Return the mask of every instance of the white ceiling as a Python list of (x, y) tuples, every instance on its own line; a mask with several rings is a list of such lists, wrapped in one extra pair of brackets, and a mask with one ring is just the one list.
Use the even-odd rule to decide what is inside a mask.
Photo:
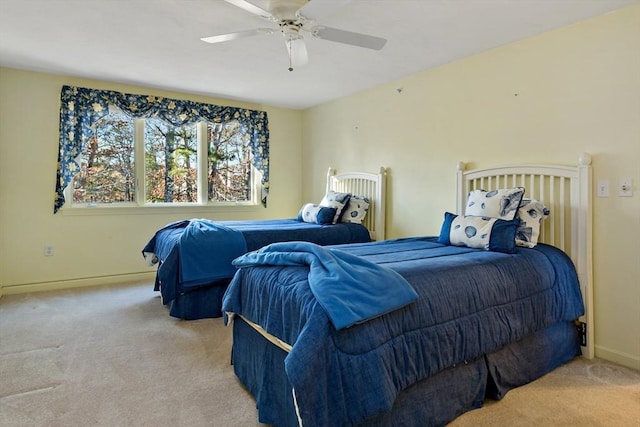
[[(388, 42), (382, 50), (376, 51), (305, 36), (310, 62), (305, 66), (288, 72), (289, 59), (280, 33), (240, 39), (218, 44), (200, 42), (201, 37), (276, 25), (221, 0), (0, 0), (0, 66), (96, 79), (296, 109), (303, 109), (435, 67), (471, 55), (636, 3), (640, 0), (355, 0), (318, 23), (337, 28), (386, 38)], [(267, 8), (269, 0), (253, 0), (257, 4)]]

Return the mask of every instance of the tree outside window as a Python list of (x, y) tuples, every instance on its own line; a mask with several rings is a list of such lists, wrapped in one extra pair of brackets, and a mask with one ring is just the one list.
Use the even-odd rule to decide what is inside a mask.
[(240, 125), (236, 120), (225, 124), (207, 124), (208, 163), (208, 200), (214, 202), (247, 201), (251, 199), (251, 171), (252, 159), (249, 135), (241, 131)]
[[(252, 152), (249, 136), (238, 121), (233, 120), (226, 123), (204, 123), (205, 132), (198, 132), (198, 123), (174, 126), (158, 118), (132, 119), (115, 106), (110, 105), (108, 114), (95, 123), (93, 136), (89, 140), (79, 158), (80, 172), (75, 176), (73, 184), (73, 203), (90, 205), (133, 203), (137, 202), (136, 182), (144, 182), (144, 204), (199, 203), (200, 182), (198, 171), (201, 165), (206, 165), (206, 180), (202, 190), (208, 203), (252, 202)], [(136, 144), (144, 144), (143, 168), (136, 169)], [(198, 156), (200, 143), (207, 148), (199, 151), (206, 154), (206, 162)], [(142, 179), (136, 179), (136, 170), (141, 170)], [(143, 134), (143, 141), (136, 142), (137, 134)], [(136, 127), (142, 128), (142, 132), (136, 133)]]
[(148, 118), (145, 122), (144, 142), (145, 148), (145, 186), (146, 190), (145, 203), (167, 203), (180, 202), (193, 203), (198, 201), (198, 191), (197, 130), (195, 125), (172, 126), (161, 120)]
[(96, 204), (101, 203), (135, 202), (135, 189), (134, 124), (132, 119), (128, 117), (115, 107), (111, 107), (110, 114), (97, 121), (94, 134), (89, 140), (79, 159), (80, 171), (74, 179), (73, 192), (73, 199), (74, 203)]

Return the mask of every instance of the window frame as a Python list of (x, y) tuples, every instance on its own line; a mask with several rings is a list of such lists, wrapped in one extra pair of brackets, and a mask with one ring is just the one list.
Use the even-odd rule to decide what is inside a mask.
[(197, 179), (198, 189), (196, 202), (146, 202), (147, 184), (145, 172), (145, 118), (133, 118), (134, 132), (134, 163), (135, 185), (135, 202), (118, 202), (110, 203), (88, 202), (74, 202), (73, 197), (73, 180), (64, 190), (65, 197), (68, 201), (60, 210), (66, 214), (103, 214), (108, 213), (117, 214), (148, 213), (155, 210), (159, 213), (175, 213), (187, 210), (195, 212), (209, 212), (213, 209), (222, 208), (227, 211), (231, 208), (242, 211), (259, 206), (260, 181), (260, 172), (251, 163), (251, 181), (249, 185), (251, 199), (246, 201), (234, 201), (224, 202), (208, 200), (208, 158), (207, 154), (208, 148), (207, 132), (210, 122), (202, 121), (195, 123), (197, 135)]

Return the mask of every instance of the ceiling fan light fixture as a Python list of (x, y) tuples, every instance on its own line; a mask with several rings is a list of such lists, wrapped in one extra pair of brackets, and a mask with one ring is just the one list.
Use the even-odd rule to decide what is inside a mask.
[(289, 71), (293, 71), (294, 66), (296, 67), (304, 65), (308, 62), (308, 54), (304, 40), (300, 33), (301, 24), (293, 21), (287, 21), (280, 24), (282, 34), (284, 35), (286, 47), (289, 57)]
[(289, 71), (292, 71), (294, 66), (297, 67), (304, 65), (308, 62), (308, 55), (305, 43), (303, 38), (299, 35), (294, 37), (287, 37), (286, 42), (287, 50), (289, 55), (290, 63)]

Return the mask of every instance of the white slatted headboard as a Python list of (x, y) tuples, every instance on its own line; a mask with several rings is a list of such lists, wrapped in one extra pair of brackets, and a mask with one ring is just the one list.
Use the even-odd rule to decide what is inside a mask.
[(327, 176), (327, 191), (331, 191), (343, 192), (366, 197), (370, 200), (370, 205), (366, 215), (363, 221), (363, 225), (369, 230), (372, 240), (385, 240), (385, 234), (386, 191), (386, 179), (387, 169), (381, 166), (379, 174), (375, 174), (360, 172), (349, 172), (337, 174), (334, 168), (329, 168)]
[(585, 315), (579, 320), (586, 325), (586, 346), (582, 348), (583, 357), (594, 358), (593, 292), (592, 263), (592, 184), (591, 155), (584, 153), (580, 156), (577, 166), (544, 165), (515, 165), (465, 171), (465, 165), (462, 161), (458, 164), (457, 181), (457, 214), (464, 214), (468, 193), (475, 189), (492, 190), (502, 188), (525, 187), (525, 197), (540, 200), (551, 210), (550, 216), (542, 222), (540, 241), (557, 247), (563, 250), (571, 257), (578, 273), (585, 306)]

